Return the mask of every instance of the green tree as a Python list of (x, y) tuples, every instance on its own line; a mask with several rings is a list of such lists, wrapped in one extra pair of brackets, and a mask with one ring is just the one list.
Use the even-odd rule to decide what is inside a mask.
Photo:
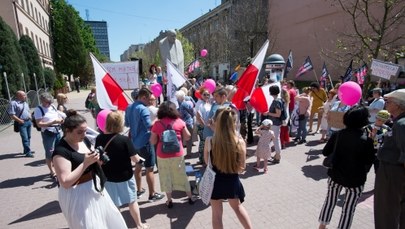
[[(51, 88), (55, 88), (55, 83), (57, 79), (55, 71), (52, 69), (47, 67), (43, 69), (43, 74), (48, 87)], [(62, 88), (65, 85), (62, 79)]]
[(83, 41), (81, 34), (80, 26), (78, 22), (80, 17), (78, 15), (77, 11), (70, 5), (66, 4), (65, 0), (52, 0), (51, 3), (52, 8), (51, 17), (51, 25), (52, 31), (54, 52), (55, 52), (54, 58), (56, 71), (70, 76), (85, 78), (86, 70), (85, 66), (88, 66), (88, 53)]
[(24, 58), (20, 47), (17, 38), (10, 27), (5, 23), (0, 16), (0, 63), (1, 67), (0, 71), (1, 73), (0, 81), (1, 85), (1, 89), (0, 96), (4, 98), (8, 97), (7, 89), (6, 85), (3, 81), (3, 72), (7, 73), (8, 84), (10, 92), (10, 95), (14, 95), (17, 90), (23, 89), (23, 86), (21, 78), (21, 73), (24, 73), (24, 75), (27, 75), (27, 70), (26, 63)]
[[(405, 26), (405, 2), (402, 0), (340, 0), (336, 1), (332, 0), (332, 4), (337, 4), (344, 12), (347, 17), (348, 23), (347, 30), (340, 33), (336, 43), (338, 51), (330, 53), (329, 57), (333, 57), (336, 61), (346, 63), (352, 59), (357, 63), (362, 64), (363, 62), (370, 64), (372, 59), (378, 59), (395, 62), (397, 53), (405, 52)], [(367, 90), (371, 80), (370, 73), (365, 80), (364, 90)]]
[(193, 61), (194, 61), (195, 57), (194, 54), (195, 52), (193, 44), (185, 37), (178, 31), (177, 30), (176, 38), (181, 42), (183, 49), (184, 59), (185, 67)]
[[(28, 75), (25, 76), (25, 83), (27, 88), (34, 90), (37, 88), (35, 88), (34, 73), (35, 73), (38, 82), (38, 87), (41, 88), (45, 88), (43, 84), (43, 68), (41, 64), (41, 61), (36, 48), (33, 42), (29, 36), (25, 35), (24, 35), (20, 37), (19, 43), (20, 45), (26, 61), (28, 70)], [(47, 85), (49, 88), (48, 81), (47, 83), (46, 87)]]

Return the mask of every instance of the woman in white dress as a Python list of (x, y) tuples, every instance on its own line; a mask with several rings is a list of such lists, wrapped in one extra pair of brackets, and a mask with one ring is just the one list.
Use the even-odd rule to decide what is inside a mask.
[(73, 110), (68, 110), (66, 118), (63, 125), (64, 133), (64, 137), (57, 146), (52, 156), (55, 169), (60, 185), (58, 197), (61, 209), (67, 221), (69, 228), (73, 229), (90, 228), (104, 229), (111, 228), (127, 228), (126, 224), (120, 212), (115, 206), (107, 192), (103, 188), (103, 179), (105, 177), (97, 163), (100, 157), (99, 153), (90, 150), (91, 145), (85, 137), (87, 126), (86, 119)]

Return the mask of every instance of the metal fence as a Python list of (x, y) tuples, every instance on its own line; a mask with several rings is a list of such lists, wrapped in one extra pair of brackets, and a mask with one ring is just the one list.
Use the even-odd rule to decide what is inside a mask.
[[(0, 132), (11, 126), (13, 120), (10, 117), (7, 112), (7, 109), (10, 103), (10, 101), (6, 99), (0, 98)], [(27, 104), (28, 102), (30, 108), (34, 108), (38, 106), (39, 104), (39, 99), (38, 95), (39, 95), (47, 91), (47, 89), (42, 89), (42, 88), (37, 91), (31, 90), (26, 93), (27, 97)], [(14, 100), (14, 97), (10, 98)]]

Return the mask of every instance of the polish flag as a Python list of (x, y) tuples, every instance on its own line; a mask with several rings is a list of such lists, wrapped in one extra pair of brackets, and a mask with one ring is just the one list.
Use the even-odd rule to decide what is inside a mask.
[(262, 67), (263, 63), (269, 44), (269, 40), (267, 40), (260, 49), (254, 58), (252, 62), (246, 69), (241, 76), (236, 84), (237, 90), (235, 94), (232, 99), (232, 103), (240, 110), (245, 110), (246, 106), (244, 102), (245, 98), (251, 95), (258, 78), (258, 76)]
[(250, 103), (253, 108), (260, 113), (263, 113), (269, 111), (269, 108), (274, 99), (273, 100), (273, 96), (270, 95), (269, 88), (274, 85), (278, 86), (281, 91), (280, 82), (276, 82), (276, 83), (269, 84), (255, 89), (252, 94), (250, 99)]
[(118, 84), (111, 76), (108, 72), (100, 63), (91, 52), (90, 55), (93, 65), (95, 77), (96, 85), (96, 91), (97, 101), (101, 109), (120, 110), (125, 111), (128, 105), (128, 101), (127, 100), (124, 92), (122, 88)]

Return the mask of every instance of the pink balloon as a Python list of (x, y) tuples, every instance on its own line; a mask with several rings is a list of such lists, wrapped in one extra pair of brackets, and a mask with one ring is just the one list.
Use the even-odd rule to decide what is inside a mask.
[(203, 85), (211, 94), (215, 91), (216, 85), (215, 81), (211, 79), (207, 79), (204, 83)]
[(362, 91), (360, 86), (356, 82), (350, 81), (348, 82), (346, 82), (341, 85), (338, 90), (338, 95), (341, 101), (345, 104), (350, 106), (354, 105), (359, 102), (360, 98), (361, 100)]
[(200, 55), (203, 57), (205, 57), (208, 53), (207, 49), (203, 49), (200, 51)]
[(100, 111), (97, 116), (96, 120), (98, 128), (102, 131), (105, 132), (106, 122), (106, 121), (108, 114), (112, 112), (111, 110), (105, 109), (101, 111)]
[(155, 97), (159, 97), (161, 95), (162, 91), (162, 86), (158, 83), (153, 84), (151, 86), (151, 90), (153, 94)]

